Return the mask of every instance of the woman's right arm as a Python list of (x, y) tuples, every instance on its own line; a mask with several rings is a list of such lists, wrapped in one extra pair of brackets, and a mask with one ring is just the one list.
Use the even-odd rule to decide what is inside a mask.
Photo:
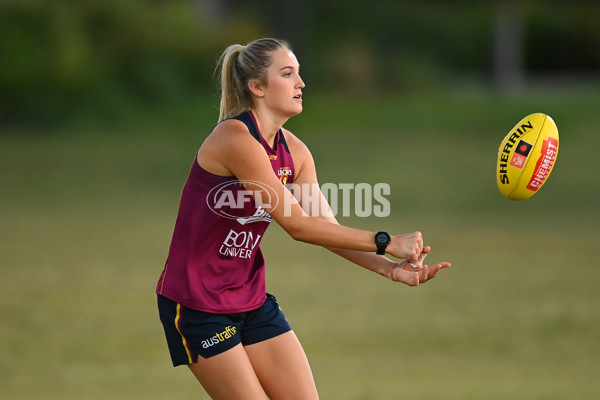
[[(198, 163), (210, 172), (222, 175), (233, 175), (243, 182), (245, 189), (251, 192), (256, 202), (260, 205), (262, 199), (275, 198), (279, 200), (278, 204), (261, 204), (290, 236), (296, 240), (322, 246), (370, 252), (375, 252), (377, 248), (374, 242), (374, 233), (337, 224), (318, 217), (313, 217), (306, 214), (293, 196), (278, 179), (274, 172), (262, 146), (250, 135), (242, 123), (230, 120), (220, 123), (205, 141), (198, 154)], [(404, 259), (417, 260), (423, 249), (423, 241), (419, 231), (393, 237), (386, 250), (388, 254)], [(293, 155), (295, 164), (306, 166), (306, 162), (315, 165), (308, 151), (295, 151)]]

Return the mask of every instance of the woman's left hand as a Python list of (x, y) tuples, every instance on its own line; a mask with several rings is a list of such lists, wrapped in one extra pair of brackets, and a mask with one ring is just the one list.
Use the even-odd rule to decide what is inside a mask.
[(431, 250), (430, 246), (425, 246), (422, 251), (419, 259), (415, 261), (407, 260), (400, 263), (395, 263), (391, 270), (390, 277), (392, 281), (405, 283), (410, 286), (417, 286), (434, 278), (440, 270), (451, 266), (450, 262), (443, 262), (429, 266), (422, 264), (427, 255)]

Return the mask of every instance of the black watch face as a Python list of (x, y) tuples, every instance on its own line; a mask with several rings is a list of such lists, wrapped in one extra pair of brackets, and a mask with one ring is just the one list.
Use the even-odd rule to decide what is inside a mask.
[(376, 236), (376, 241), (381, 244), (387, 244), (389, 239), (388, 240), (388, 236), (382, 233), (381, 233)]

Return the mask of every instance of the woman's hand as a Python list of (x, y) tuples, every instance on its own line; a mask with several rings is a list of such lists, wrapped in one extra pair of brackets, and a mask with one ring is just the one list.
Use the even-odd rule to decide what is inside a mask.
[(387, 253), (397, 258), (412, 260), (418, 260), (423, 250), (423, 240), (421, 232), (416, 231), (416, 232), (392, 236), (391, 241), (386, 250)]
[(395, 263), (390, 272), (389, 277), (392, 281), (405, 283), (410, 286), (416, 286), (434, 278), (441, 269), (452, 266), (449, 262), (443, 262), (429, 266), (422, 263), (431, 249), (428, 245), (422, 249), (421, 254), (417, 257), (415, 261), (406, 260), (400, 263)]

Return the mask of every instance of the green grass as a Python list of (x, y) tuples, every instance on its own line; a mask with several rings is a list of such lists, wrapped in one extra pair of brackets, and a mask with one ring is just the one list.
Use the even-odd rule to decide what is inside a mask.
[[(542, 93), (514, 98), (479, 94), (356, 100), (306, 96), (305, 113), (288, 124), (309, 145), (316, 159), (321, 182), (388, 182), (391, 186), (392, 215), (388, 218), (339, 218), (345, 223), (368, 229), (386, 229), (397, 233), (419, 229), (432, 247), (431, 261), (452, 261), (453, 267), (425, 286), (413, 288), (395, 284), (344, 261), (322, 249), (293, 241), (274, 223), (262, 244), (268, 260), (268, 287), (278, 298), (307, 352), (323, 399), (587, 399), (599, 397), (600, 313), (600, 274), (594, 251), (600, 239), (600, 162), (596, 152), (600, 145), (600, 96), (566, 92), (557, 97)], [(166, 256), (181, 188), (196, 149), (214, 122), (213, 106), (196, 104), (187, 108), (162, 111), (131, 124), (76, 124), (61, 132), (37, 130), (4, 132), (1, 139), (0, 249), (3, 300), (0, 304), (0, 383), (2, 397), (18, 399), (166, 399), (207, 398), (186, 368), (172, 369), (155, 307), (154, 287)], [(525, 202), (511, 202), (500, 197), (494, 178), (497, 147), (504, 134), (525, 114), (540, 110), (553, 116), (559, 127), (561, 146), (555, 170), (540, 192)]]

